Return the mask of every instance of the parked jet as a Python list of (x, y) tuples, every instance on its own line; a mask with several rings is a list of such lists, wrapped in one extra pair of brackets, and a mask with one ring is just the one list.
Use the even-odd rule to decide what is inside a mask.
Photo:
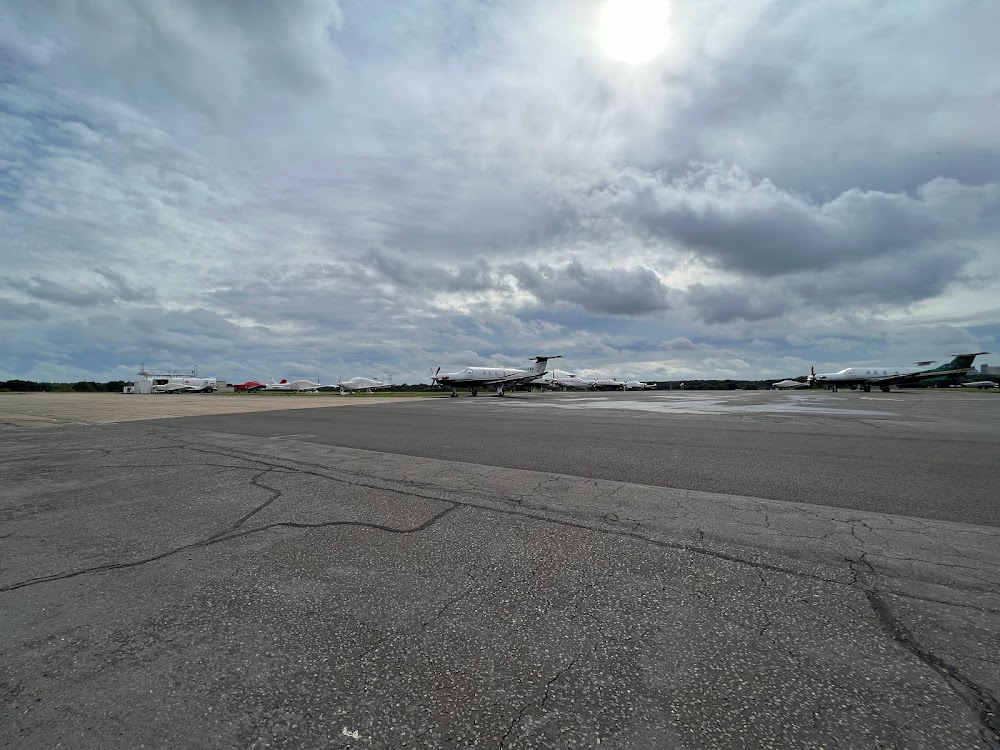
[(640, 381), (636, 381), (626, 381), (624, 385), (624, 390), (637, 390), (650, 389), (655, 388), (655, 385), (650, 383), (645, 383)]
[(152, 380), (151, 393), (211, 393), (217, 389), (217, 378), (178, 377), (159, 377)]
[(250, 380), (241, 384), (234, 384), (233, 387), (234, 391), (239, 392), (256, 392), (265, 388), (265, 384), (259, 382), (254, 380)]
[(340, 390), (340, 394), (344, 395), (351, 392), (364, 391), (371, 393), (373, 389), (378, 389), (391, 387), (392, 383), (377, 381), (379, 380), (363, 377), (355, 377), (345, 381), (340, 381), (337, 385)]
[(900, 386), (918, 383), (926, 383), (940, 378), (944, 382), (955, 382), (966, 375), (971, 368), (975, 357), (986, 352), (964, 354), (956, 354), (951, 361), (932, 369), (926, 369), (933, 361), (918, 362), (916, 367), (874, 366), (861, 366), (849, 367), (835, 373), (816, 374), (813, 367), (807, 380), (810, 384), (819, 383), (835, 390), (842, 385), (862, 388), (865, 392), (869, 392), (874, 384), (887, 393), (892, 385)]
[(592, 381), (593, 383), (593, 387), (598, 390), (625, 390), (626, 381), (616, 378), (600, 378)]
[(958, 384), (963, 387), (985, 389), (998, 387), (997, 382), (989, 380), (982, 380), (980, 381), (965, 382)]
[(575, 375), (566, 374), (568, 375), (553, 378), (555, 385), (565, 388), (570, 388), (586, 390), (591, 390), (595, 388), (595, 380), (591, 379), (580, 378)]
[(503, 397), (505, 387), (521, 383), (527, 383), (546, 374), (546, 366), (549, 359), (554, 359), (561, 355), (555, 356), (539, 356), (533, 358), (535, 364), (529, 369), (494, 367), (468, 367), (459, 371), (441, 374), (439, 366), (432, 379), (433, 383), (452, 388), (452, 396), (458, 396), (457, 388), (469, 388), (472, 396), (477, 396), (479, 388), (490, 387), (496, 388), (497, 395)]
[(797, 381), (798, 380), (784, 379), (786, 380), (779, 381), (772, 384), (772, 388), (781, 390), (786, 389), (801, 388), (810, 387), (810, 383)]
[(578, 380), (577, 375), (556, 369), (552, 371), (525, 384), (530, 387), (538, 387), (543, 391), (549, 388), (562, 388), (567, 387), (566, 380)]
[(274, 382), (273, 375), (265, 386), (265, 390), (270, 391), (299, 392), (317, 392), (319, 388), (324, 386), (318, 382), (314, 383), (306, 379), (302, 379), (291, 381), (283, 379), (279, 382)]

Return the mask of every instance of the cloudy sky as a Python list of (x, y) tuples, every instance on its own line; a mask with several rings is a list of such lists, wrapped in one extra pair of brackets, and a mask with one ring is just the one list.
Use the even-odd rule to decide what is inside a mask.
[(0, 7), (0, 377), (62, 381), (128, 379), (139, 366), (187, 368), (226, 379), (394, 375), (396, 382), (427, 382), (430, 368), (522, 363), (535, 354), (557, 354), (574, 373), (656, 379), (792, 376), (864, 362), (903, 364), (962, 351), (1000, 351), (1000, 5), (994, 0), (676, 0), (640, 2), (622, 16), (590, 0), (266, 0), (15, 0)]

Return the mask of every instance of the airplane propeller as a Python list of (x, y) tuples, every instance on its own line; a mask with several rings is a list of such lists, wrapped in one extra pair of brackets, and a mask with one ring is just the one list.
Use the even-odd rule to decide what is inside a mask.
[(814, 366), (811, 367), (810, 375), (806, 377), (809, 384), (809, 386), (811, 389), (814, 385), (816, 379), (815, 368)]

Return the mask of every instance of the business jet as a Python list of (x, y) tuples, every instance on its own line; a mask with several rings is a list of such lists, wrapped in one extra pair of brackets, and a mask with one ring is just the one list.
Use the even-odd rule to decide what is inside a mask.
[(825, 385), (835, 391), (841, 386), (859, 387), (866, 392), (870, 392), (872, 386), (876, 385), (884, 392), (888, 392), (892, 385), (900, 386), (909, 384), (924, 383), (938, 379), (953, 383), (968, 373), (976, 356), (987, 352), (956, 354), (951, 361), (932, 369), (927, 368), (933, 361), (917, 362), (915, 367), (881, 366), (859, 366), (849, 367), (835, 373), (816, 374), (813, 367), (807, 381), (811, 386), (816, 383)]
[(616, 378), (600, 378), (594, 380), (593, 383), (594, 388), (598, 390), (625, 390), (626, 381)]
[(502, 397), (506, 387), (530, 382), (546, 374), (546, 367), (548, 360), (557, 358), (562, 355), (540, 356), (533, 358), (535, 364), (529, 369), (494, 367), (468, 367), (459, 371), (441, 374), (439, 366), (432, 379), (433, 383), (452, 389), (452, 397), (458, 396), (457, 388), (469, 388), (471, 396), (477, 396), (479, 388), (495, 388), (498, 396)]
[(234, 391), (239, 392), (256, 392), (265, 388), (265, 384), (259, 382), (254, 380), (250, 380), (241, 384), (234, 384), (233, 387)]
[(318, 382), (314, 383), (306, 379), (302, 379), (291, 381), (283, 379), (279, 382), (275, 382), (272, 375), (267, 384), (263, 388), (268, 391), (295, 392), (317, 392), (319, 388), (324, 386)]
[(979, 381), (965, 382), (958, 384), (962, 387), (985, 389), (998, 387), (997, 382), (989, 380), (983, 380)]
[(555, 369), (549, 373), (528, 382), (526, 385), (530, 387), (538, 387), (543, 391), (549, 388), (564, 388), (573, 386), (567, 384), (567, 381), (574, 381), (578, 380), (577, 375)]
[(624, 390), (638, 390), (651, 389), (655, 387), (655, 385), (651, 383), (646, 383), (639, 381), (632, 380), (634, 381), (626, 381), (624, 385)]
[(166, 378), (154, 378), (151, 388), (151, 393), (169, 393), (173, 394), (184, 393), (213, 393), (217, 388), (217, 378), (177, 377), (168, 377)]
[(802, 382), (789, 379), (784, 379), (786, 380), (779, 381), (772, 384), (772, 389), (785, 390), (783, 389), (805, 388), (810, 386), (810, 382)]
[(375, 389), (389, 388), (393, 384), (386, 382), (382, 382), (375, 379), (363, 377), (355, 377), (345, 381), (341, 381), (337, 383), (341, 395), (345, 395), (352, 392), (363, 391), (370, 393)]
[(595, 380), (582, 378), (568, 373), (567, 375), (554, 378), (555, 385), (564, 388), (571, 388), (583, 390), (591, 390), (595, 388)]

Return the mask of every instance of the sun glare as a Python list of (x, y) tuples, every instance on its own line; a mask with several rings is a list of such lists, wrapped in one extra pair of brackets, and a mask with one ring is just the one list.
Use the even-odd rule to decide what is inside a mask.
[(608, 0), (600, 14), (598, 25), (598, 35), (602, 48), (609, 57), (629, 64), (636, 65), (650, 61), (662, 52), (666, 44), (667, 4), (665, 0)]

